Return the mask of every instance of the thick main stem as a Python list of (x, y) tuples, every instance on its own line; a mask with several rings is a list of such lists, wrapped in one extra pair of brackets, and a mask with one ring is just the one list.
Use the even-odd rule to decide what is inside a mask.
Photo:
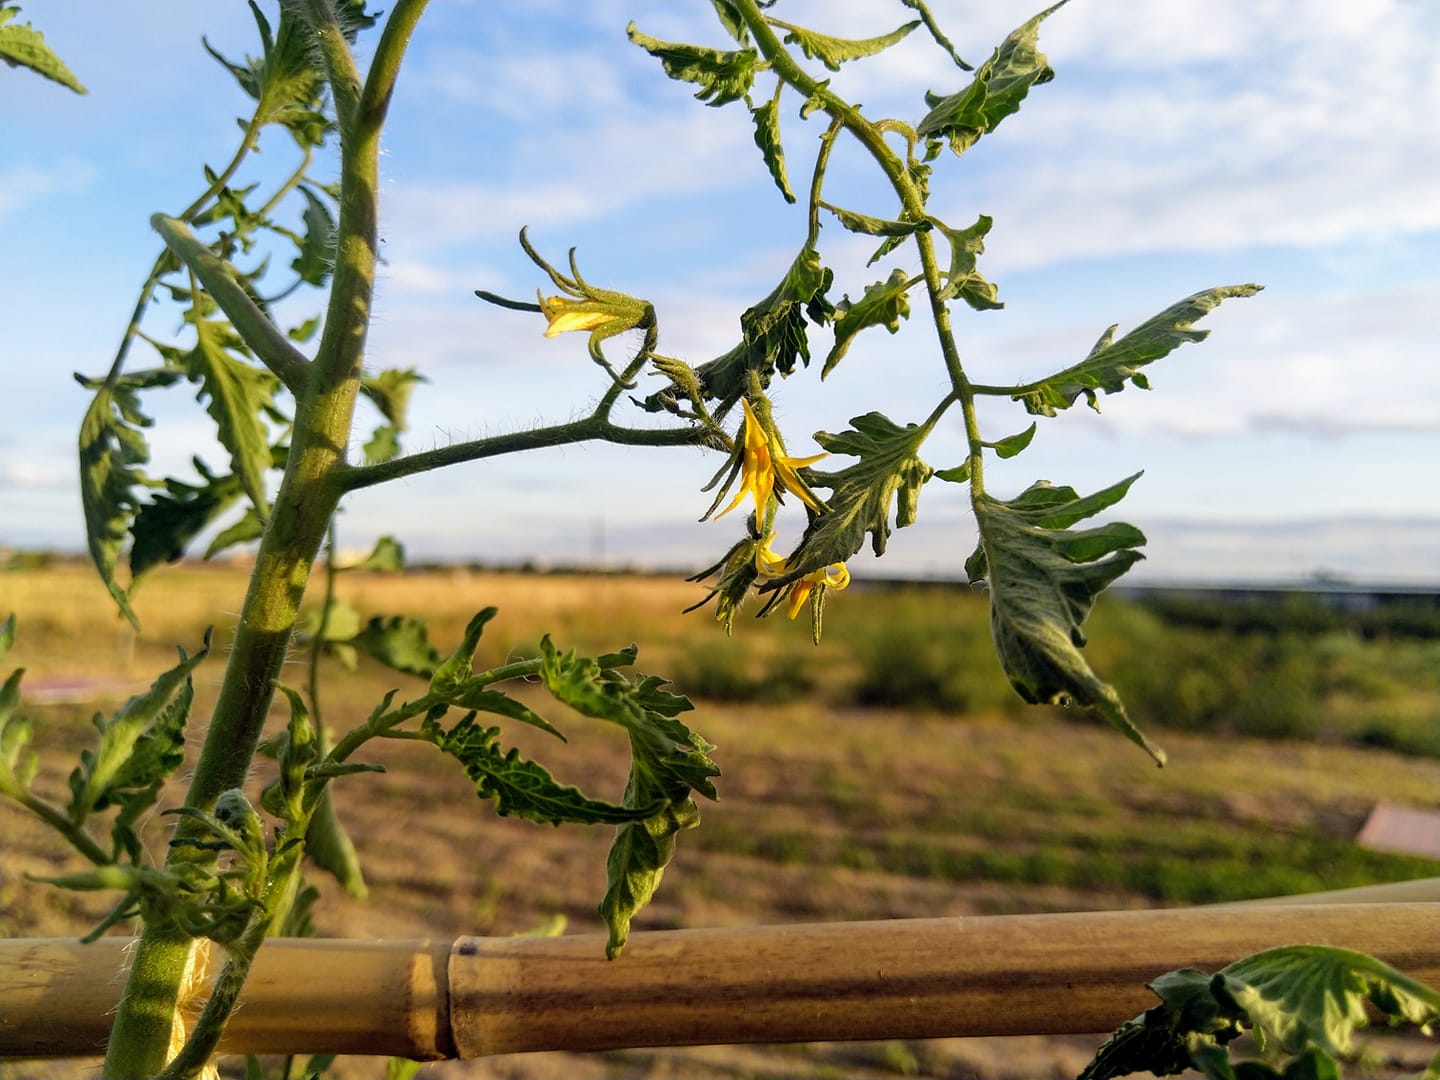
[[(377, 52), (377, 77), (362, 96), (359, 77), (339, 26), (331, 19), (316, 30), (341, 117), (341, 187), (336, 264), (324, 335), (298, 402), (288, 462), (259, 550), (220, 693), (185, 804), (208, 811), (223, 791), (243, 785), (264, 725), (276, 681), (285, 662), (309, 574), (343, 490), (335, 478), (344, 465), (359, 384), (375, 269), (379, 135), (399, 59), (422, 4), (412, 0), (401, 5), (407, 17), (400, 32), (387, 31)], [(167, 1061), (180, 989), (193, 956), (194, 941), (174, 925), (154, 919), (146, 924), (113, 1025), (104, 1074), (115, 1080), (159, 1075)], [(195, 857), (193, 848), (172, 847), (169, 865)]]

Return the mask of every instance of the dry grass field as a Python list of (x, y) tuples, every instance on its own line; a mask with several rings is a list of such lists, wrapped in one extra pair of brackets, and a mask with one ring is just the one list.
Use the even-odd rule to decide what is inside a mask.
[[(427, 617), (433, 642), (446, 651), (478, 607), (500, 607), (481, 644), (477, 667), (528, 654), (546, 630), (560, 645), (605, 651), (638, 640), (641, 669), (673, 676), (698, 702), (689, 722), (718, 746), (721, 801), (702, 806), (702, 827), (681, 837), (680, 854), (638, 929), (1185, 904), (1331, 888), (1440, 873), (1436, 862), (1361, 850), (1352, 839), (1377, 798), (1430, 808), (1440, 805), (1436, 759), (1320, 738), (1303, 740), (1168, 730), (1164, 715), (1136, 717), (1171, 754), (1163, 772), (1114, 732), (1050, 709), (1015, 708), (985, 653), (984, 608), (955, 593), (847, 591), (826, 613), (831, 641), (814, 651), (803, 628), (778, 620), (741, 626), (729, 642), (705, 613), (678, 614), (702, 595), (685, 582), (637, 577), (544, 576), (460, 571), (341, 577), (341, 594), (364, 616), (405, 612)], [(608, 831), (545, 828), (494, 816), (455, 763), (413, 743), (387, 743), (365, 756), (387, 772), (338, 782), (337, 809), (361, 850), (371, 896), (356, 902), (323, 878), (317, 925), (323, 936), (425, 937), (522, 932), (562, 915), (572, 931), (597, 930)], [(136, 596), (144, 633), (134, 637), (116, 618), (92, 572), (76, 565), (0, 573), (0, 610), (18, 613), (18, 637), (7, 666), (27, 667), (23, 708), (36, 722), (41, 791), (62, 792), (74, 753), (92, 740), (91, 713), (112, 708), (215, 626), (217, 644), (226, 641), (245, 582), (232, 568), (182, 567), (159, 573)], [(1073, 1077), (1097, 1042), (1082, 1037), (640, 1051), (588, 1056), (548, 1054), (428, 1066), (421, 1076), (458, 1077)], [(60, 892), (27, 879), (76, 867), (39, 827), (10, 805), (1, 806), (0, 935), (73, 935), (107, 907), (104, 897)], [(924, 644), (955, 656), (947, 669), (980, 672), (936, 700), (970, 702), (966, 709), (868, 704), (875, 643), (913, 636), (926, 614), (956, 622), (927, 628)], [(566, 728), (568, 747), (523, 728), (511, 740), (593, 794), (615, 798), (624, 782), (625, 748), (621, 741), (536, 696), (525, 699)], [(413, 693), (421, 684), (363, 659), (356, 673), (326, 662), (325, 720), (338, 729), (364, 716), (387, 688)], [(218, 654), (198, 670), (195, 739), (222, 672)], [(1411, 716), (1433, 705), (1433, 685), (1418, 684), (1412, 698), (1391, 693), (1384, 708)], [(6, 1065), (0, 1077), (75, 1075), (62, 1071)], [(344, 1076), (383, 1076), (379, 1062), (353, 1062)], [(293, 682), (305, 678), (298, 651)]]

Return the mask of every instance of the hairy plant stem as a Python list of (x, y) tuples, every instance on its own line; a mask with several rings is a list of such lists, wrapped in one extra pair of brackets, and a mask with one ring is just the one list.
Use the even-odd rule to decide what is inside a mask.
[[(345, 463), (369, 320), (376, 256), (379, 135), (399, 61), (423, 2), (402, 0), (391, 18), (376, 54), (373, 84), (362, 89), (352, 55), (329, 5), (314, 2), (309, 9), (340, 117), (341, 185), (336, 263), (324, 335), (297, 398), (293, 435), (286, 470), (261, 542), (218, 699), (186, 798), (186, 806), (208, 811), (222, 792), (243, 785), (263, 728), (275, 682), (286, 659), (309, 574), (343, 490), (335, 478)], [(181, 987), (193, 954), (194, 940), (163, 920), (147, 920), (113, 1024), (104, 1070), (112, 1080), (162, 1075)], [(236, 999), (227, 994), (192, 1033), (196, 1053), (214, 1045)], [(226, 976), (237, 992), (249, 968), (249, 958), (238, 953)], [(193, 846), (172, 846), (167, 866), (202, 857)], [(266, 899), (269, 905), (288, 889), (291, 867)], [(195, 827), (182, 819), (177, 837)]]
[[(752, 34), (757, 48), (770, 64), (776, 75), (808, 100), (818, 102), (819, 107), (854, 136), (881, 167), (901, 203), (906, 219), (918, 222), (927, 219), (925, 201), (902, 161), (885, 142), (882, 127), (866, 119), (858, 110), (811, 77), (782, 45), (756, 0), (733, 0), (733, 5)], [(921, 261), (923, 278), (930, 301), (931, 314), (955, 400), (961, 407), (968, 448), (970, 494), (973, 502), (984, 494), (983, 447), (975, 407), (975, 392), (964, 371), (954, 339), (948, 308), (941, 296), (941, 270), (929, 232), (916, 232), (913, 236)], [(818, 164), (816, 181), (812, 186), (812, 234), (819, 187)]]

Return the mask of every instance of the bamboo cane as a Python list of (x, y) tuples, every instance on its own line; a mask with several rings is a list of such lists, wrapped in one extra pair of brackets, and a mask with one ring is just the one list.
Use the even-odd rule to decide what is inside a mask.
[[(598, 934), (550, 938), (461, 938), (451, 943), (277, 939), (262, 949), (221, 1047), (223, 1052), (352, 1053), (435, 1059), (538, 1050), (592, 1050), (661, 1045), (1098, 1032), (1112, 1028), (1154, 1003), (1144, 984), (1165, 971), (1191, 965), (1211, 971), (1259, 949), (1286, 944), (1327, 944), (1367, 952), (1430, 984), (1440, 978), (1440, 902), (1273, 906), (951, 918), (636, 933), (619, 959), (607, 962)], [(101, 1051), (116, 1002), (130, 939), (108, 938), (88, 946), (62, 939), (0, 941), (0, 1044), (6, 1057), (77, 1057)]]

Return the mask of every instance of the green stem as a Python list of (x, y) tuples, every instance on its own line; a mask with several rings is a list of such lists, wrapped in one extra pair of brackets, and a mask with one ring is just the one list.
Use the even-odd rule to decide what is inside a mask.
[[(292, 443), (285, 473), (261, 543), (216, 706), (186, 799), (186, 805), (208, 811), (223, 791), (244, 784), (268, 711), (275, 684), (287, 655), (309, 574), (343, 490), (335, 477), (344, 468), (359, 381), (375, 271), (379, 134), (390, 84), (421, 3), (403, 0), (387, 25), (383, 47), (385, 74), (376, 81), (380, 98), (359, 111), (359, 83), (352, 55), (330, 6), (314, 0), (308, 7), (341, 122), (341, 187), (336, 266), (324, 336), (297, 401)], [(148, 920), (135, 954), (110, 1038), (104, 1075), (117, 1079), (159, 1075), (166, 1064), (171, 1024), (193, 941), (164, 920)], [(196, 857), (194, 848), (171, 848), (170, 862)]]
[(167, 246), (197, 278), (220, 307), (255, 354), (285, 385), (297, 398), (302, 395), (309, 373), (310, 361), (295, 348), (231, 275), (225, 263), (180, 220), (157, 214), (151, 217), (151, 225), (162, 236)]
[[(882, 126), (870, 122), (856, 109), (810, 76), (795, 60), (779, 40), (755, 0), (732, 0), (733, 6), (749, 28), (758, 48), (778, 76), (808, 99), (818, 101), (821, 108), (855, 137), (878, 163), (901, 202), (906, 219), (920, 222), (926, 215), (925, 201), (902, 161), (885, 142)], [(940, 267), (929, 232), (918, 232), (913, 235), (921, 259), (922, 273), (930, 299), (931, 313), (955, 399), (961, 404), (969, 452), (971, 501), (983, 495), (983, 450), (974, 403), (975, 393), (964, 372), (953, 335), (948, 308), (940, 297), (942, 284)]]
[(511, 453), (590, 441), (605, 441), (623, 445), (660, 446), (710, 445), (714, 436), (703, 427), (640, 429), (618, 426), (596, 414), (578, 421), (468, 441), (365, 466), (350, 466), (338, 471), (337, 482), (347, 492), (448, 466)]

